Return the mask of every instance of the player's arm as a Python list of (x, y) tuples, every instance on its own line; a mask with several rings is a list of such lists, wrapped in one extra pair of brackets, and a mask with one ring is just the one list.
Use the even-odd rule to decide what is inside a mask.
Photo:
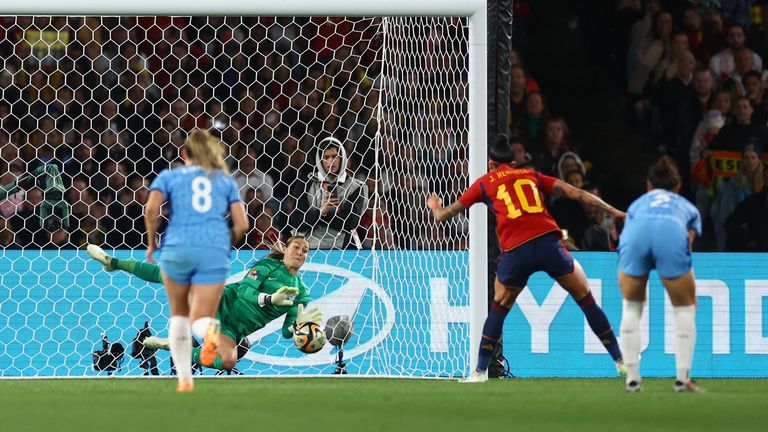
[(626, 213), (615, 208), (598, 197), (582, 189), (577, 188), (559, 179), (554, 182), (552, 189), (552, 193), (559, 197), (565, 197), (574, 200), (579, 201), (582, 205), (595, 207), (611, 214), (614, 218), (623, 219), (626, 217)]
[(433, 215), (437, 221), (444, 221), (452, 218), (467, 209), (461, 202), (457, 201), (446, 207), (442, 207), (440, 198), (433, 192), (427, 199), (427, 205), (432, 211)]
[(164, 200), (164, 196), (162, 192), (158, 190), (151, 190), (146, 203), (144, 215), (147, 234), (147, 261), (154, 263), (153, 253), (158, 249), (157, 238), (157, 229), (159, 224), (160, 212), (161, 206)]

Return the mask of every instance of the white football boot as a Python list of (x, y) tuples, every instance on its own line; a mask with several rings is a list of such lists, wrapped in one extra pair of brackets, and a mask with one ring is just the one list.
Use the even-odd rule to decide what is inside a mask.
[(112, 257), (106, 254), (101, 247), (93, 244), (88, 244), (86, 249), (89, 256), (93, 259), (97, 261), (102, 264), (104, 270), (110, 272), (116, 269), (110, 265)]
[(467, 377), (458, 380), (461, 383), (477, 383), (484, 382), (488, 381), (488, 374), (487, 370), (485, 371), (479, 371), (475, 370)]
[(693, 393), (705, 393), (704, 389), (698, 386), (695, 380), (691, 379), (687, 382), (675, 381), (674, 390), (675, 392), (682, 393), (688, 392)]
[(153, 349), (157, 349), (170, 350), (169, 339), (167, 338), (162, 338), (154, 336), (149, 336), (144, 339), (142, 343), (146, 348)]

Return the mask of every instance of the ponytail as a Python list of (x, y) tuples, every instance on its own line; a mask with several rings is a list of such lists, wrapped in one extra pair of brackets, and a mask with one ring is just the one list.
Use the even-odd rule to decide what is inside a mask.
[(229, 174), (229, 169), (225, 160), (225, 149), (222, 143), (208, 132), (201, 129), (195, 128), (189, 135), (185, 145), (187, 149), (189, 158), (209, 172), (216, 170), (220, 170), (226, 174)]

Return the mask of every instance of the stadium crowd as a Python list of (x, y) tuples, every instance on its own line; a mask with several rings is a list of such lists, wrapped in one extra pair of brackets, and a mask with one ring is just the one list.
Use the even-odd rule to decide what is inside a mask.
[(191, 128), (203, 127), (215, 132), (229, 149), (230, 165), (253, 222), (245, 246), (261, 247), (262, 240), (286, 233), (287, 216), (294, 205), (288, 192), (313, 169), (315, 137), (338, 135), (350, 151), (347, 169), (366, 182), (373, 162), (370, 151), (377, 126), (372, 113), (379, 96), (372, 83), (380, 71), (370, 20), (325, 19), (197, 17), (191, 18), (148, 17), (130, 18), (0, 17), (0, 127), (0, 183), (5, 184), (47, 162), (60, 165), (73, 220), (69, 231), (42, 231), (33, 209), (43, 198), (39, 188), (18, 193), (0, 203), (3, 219), (0, 242), (6, 248), (73, 248), (91, 242), (117, 248), (133, 248), (142, 244), (144, 231), (142, 209), (151, 179), (163, 169), (179, 162), (179, 149)]
[(627, 29), (626, 74), (628, 110), (632, 124), (661, 152), (672, 156), (680, 166), (683, 177), (683, 195), (697, 206), (704, 220), (704, 235), (696, 246), (699, 250), (768, 251), (768, 204), (759, 194), (764, 195), (768, 157), (768, 93), (766, 89), (768, 73), (763, 67), (768, 51), (768, 4), (763, 1), (702, 0), (690, 1), (643, 0), (619, 2), (619, 12)]
[[(375, 21), (362, 19), (324, 18), (143, 17), (139, 18), (0, 17), (0, 170), (1, 185), (44, 163), (56, 163), (62, 170), (73, 221), (69, 230), (41, 231), (34, 207), (43, 199), (40, 189), (17, 194), (1, 202), (0, 244), (5, 248), (77, 248), (90, 241), (111, 248), (134, 248), (144, 243), (142, 208), (150, 181), (158, 172), (178, 162), (179, 147), (192, 127), (204, 127), (217, 133), (230, 152), (230, 165), (252, 220), (244, 247), (262, 247), (262, 240), (289, 236), (291, 215), (303, 190), (321, 162), (316, 147), (322, 138), (332, 136), (344, 143), (347, 172), (366, 186), (368, 198), (354, 235), (360, 239), (341, 247), (370, 247), (375, 236), (378, 248), (421, 248), (443, 239), (442, 248), (464, 248), (466, 221), (440, 228), (426, 222), (421, 200), (430, 190), (457, 190), (449, 182), (464, 182), (467, 173), (454, 144), (465, 136), (436, 139), (432, 129), (465, 130), (466, 115), (462, 97), (446, 109), (455, 124), (425, 122), (408, 125), (407, 139), (432, 145), (426, 162), (423, 155), (383, 139), (380, 171), (372, 172), (377, 160), (373, 149), (376, 132), (397, 122), (384, 112), (381, 125), (375, 119), (380, 100), (381, 61)], [(627, 25), (626, 68), (627, 96), (634, 125), (662, 152), (673, 155), (685, 176), (683, 194), (698, 206), (706, 221), (705, 237), (696, 247), (708, 250), (753, 250), (765, 246), (765, 203), (747, 197), (765, 190), (761, 160), (768, 161), (768, 97), (762, 65), (768, 48), (766, 8), (733, 8), (734, 1), (617, 1)], [(527, 42), (525, 24), (535, 5), (515, 2), (515, 45), (511, 58), (509, 124), (518, 166), (530, 166), (600, 196), (600, 187), (589, 180), (592, 164), (580, 155), (587, 144), (573, 141), (568, 120), (551, 111), (547, 100), (569, 96), (548, 93), (527, 70), (521, 55)], [(575, 202), (548, 202), (572, 249), (614, 250), (620, 229), (609, 216)], [(401, 175), (426, 167), (442, 170), (446, 184), (422, 184), (416, 176)], [(425, 50), (441, 53), (451, 61), (459, 61), (430, 37), (418, 39)], [(466, 73), (447, 78), (457, 94), (465, 87)], [(741, 202), (753, 203), (746, 217), (728, 219)]]

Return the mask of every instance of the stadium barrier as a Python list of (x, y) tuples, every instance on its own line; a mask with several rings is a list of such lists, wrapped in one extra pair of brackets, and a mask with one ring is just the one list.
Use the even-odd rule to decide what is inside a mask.
[[(467, 369), (469, 302), (466, 268), (467, 252), (423, 251), (390, 251), (380, 252), (314, 251), (300, 273), (326, 318), (343, 313), (353, 317), (355, 333), (344, 349), (349, 374), (380, 376), (451, 377), (463, 375)], [(92, 369), (92, 352), (100, 346), (102, 334), (127, 345), (147, 320), (155, 334), (166, 335), (168, 309), (161, 284), (150, 284), (123, 272), (104, 273), (100, 265), (79, 251), (5, 251), (0, 256), (0, 268), (4, 269), (0, 294), (0, 350), (0, 377), (89, 376), (103, 374)], [(768, 377), (768, 273), (768, 254), (694, 254), (698, 290), (697, 339), (692, 373), (698, 377)], [(516, 377), (615, 377), (612, 361), (590, 330), (577, 305), (543, 273), (533, 277), (505, 322), (505, 353)], [(275, 322), (249, 337), (253, 348), (237, 366), (244, 375), (324, 375), (333, 372), (334, 353), (329, 343), (319, 354), (303, 355), (279, 331), (283, 321)], [(643, 321), (644, 340), (642, 370), (644, 376), (668, 376), (674, 372), (674, 322), (670, 304), (654, 272), (650, 283), (648, 312)], [(587, 272), (593, 292), (617, 331), (621, 316), (621, 298), (616, 281), (616, 253), (574, 253)], [(263, 256), (266, 251), (240, 251), (234, 254), (232, 282), (242, 277), (247, 264)], [(144, 372), (137, 359), (128, 359), (115, 376), (138, 376)], [(113, 252), (120, 258), (143, 259), (143, 250)], [(160, 351), (158, 357), (163, 375), (169, 373), (168, 354)], [(440, 262), (440, 266), (424, 266), (428, 262)], [(344, 263), (342, 268), (328, 263)]]

